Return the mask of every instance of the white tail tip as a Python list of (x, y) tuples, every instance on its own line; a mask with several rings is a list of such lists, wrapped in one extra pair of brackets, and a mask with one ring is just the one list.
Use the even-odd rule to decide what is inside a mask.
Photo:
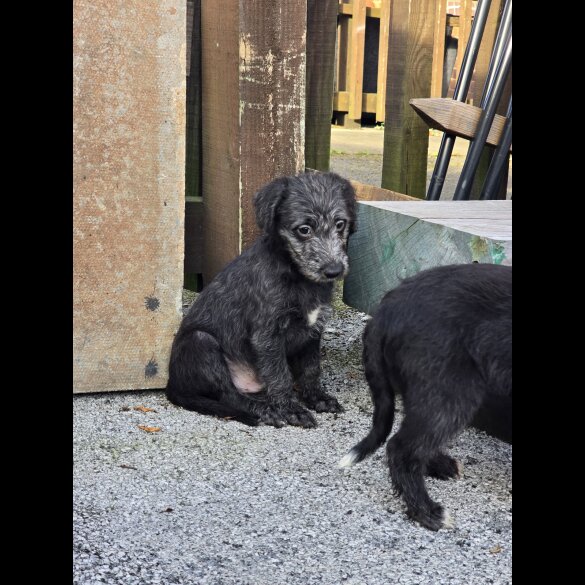
[(443, 528), (448, 529), (454, 529), (455, 526), (454, 519), (451, 515), (448, 510), (444, 510), (443, 521)]
[(338, 467), (341, 468), (347, 468), (353, 466), (357, 459), (357, 453), (352, 450), (346, 454), (338, 463)]

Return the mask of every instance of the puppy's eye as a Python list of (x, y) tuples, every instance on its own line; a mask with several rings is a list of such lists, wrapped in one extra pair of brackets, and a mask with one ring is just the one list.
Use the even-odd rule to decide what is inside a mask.
[(346, 222), (345, 220), (338, 220), (335, 225), (337, 230), (337, 231), (341, 231), (345, 228)]
[(299, 227), (298, 227), (296, 231), (300, 235), (304, 237), (310, 236), (311, 232), (311, 227), (307, 225), (303, 225)]

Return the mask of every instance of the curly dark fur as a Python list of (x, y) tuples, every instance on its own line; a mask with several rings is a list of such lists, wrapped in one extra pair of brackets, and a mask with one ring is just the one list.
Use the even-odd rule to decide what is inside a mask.
[(320, 385), (320, 339), (330, 308), (334, 281), (345, 276), (348, 270), (347, 239), (356, 228), (355, 192), (348, 181), (333, 173), (311, 173), (276, 179), (258, 192), (254, 199), (257, 222), (263, 233), (252, 246), (225, 267), (201, 293), (186, 315), (174, 340), (170, 359), (167, 398), (175, 404), (201, 413), (233, 418), (249, 425), (262, 423), (278, 426), (288, 424), (312, 427), (316, 425), (315, 418), (301, 403), (318, 412), (338, 412), (342, 410), (337, 400), (322, 391)]
[(373, 424), (370, 433), (341, 460), (340, 465), (345, 467), (362, 460), (381, 446), (390, 434), (394, 419), (395, 391), (403, 395), (405, 417), (400, 427), (387, 444), (388, 463), (395, 493), (404, 497), (408, 514), (427, 528), (437, 530), (448, 523), (446, 512), (441, 505), (431, 500), (426, 490), (424, 475), (445, 479), (457, 477), (460, 473), (458, 463), (443, 452), (445, 447), (471, 420), (486, 398), (512, 396), (512, 267), (486, 264), (441, 266), (424, 271), (404, 281), (395, 289), (386, 294), (364, 331), (363, 362), (374, 405)]

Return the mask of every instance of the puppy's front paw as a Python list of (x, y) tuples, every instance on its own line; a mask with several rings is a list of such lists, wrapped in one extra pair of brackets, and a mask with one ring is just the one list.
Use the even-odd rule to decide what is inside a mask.
[(313, 428), (318, 425), (313, 415), (299, 404), (291, 403), (284, 405), (266, 407), (260, 416), (261, 421), (265, 424), (279, 428), (287, 424), (295, 426), (300, 426), (304, 428)]
[(302, 399), (309, 408), (318, 412), (340, 413), (345, 411), (337, 399), (325, 393), (320, 393), (309, 396), (303, 396)]
[(294, 426), (300, 426), (304, 428), (314, 428), (318, 425), (313, 415), (308, 411), (304, 409), (300, 410), (296, 408), (294, 411), (284, 412), (283, 414), (286, 419), (288, 423)]
[(273, 426), (277, 428), (283, 427), (287, 423), (281, 413), (277, 409), (271, 408), (266, 408), (258, 415), (261, 423), (265, 425)]

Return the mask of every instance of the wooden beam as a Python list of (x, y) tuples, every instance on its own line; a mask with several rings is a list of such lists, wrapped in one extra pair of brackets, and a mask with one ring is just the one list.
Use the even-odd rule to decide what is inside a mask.
[(332, 108), (335, 58), (338, 0), (307, 0), (307, 40), (305, 142), (305, 165), (323, 171), (329, 170), (330, 158)]
[(385, 122), (385, 109), (386, 95), (387, 73), (388, 50), (390, 19), (390, 8), (391, 0), (382, 0), (380, 11), (379, 47), (378, 58), (377, 88), (376, 101), (376, 122)]
[[(333, 99), (333, 110), (340, 112), (348, 112), (349, 106), (349, 92), (345, 91), (335, 92)], [(362, 93), (362, 112), (371, 113), (376, 113), (378, 94), (372, 93)]]
[(258, 234), (252, 203), (255, 192), (277, 176), (294, 174), (304, 169), (304, 155), (306, 0), (295, 2), (278, 0), (268, 3), (258, 0), (218, 0), (202, 3), (202, 114), (205, 121), (202, 137), (203, 161), (203, 194), (205, 234), (204, 284), (208, 282), (227, 263), (253, 242)]
[[(342, 15), (353, 15), (354, 11), (354, 6), (353, 2), (348, 4), (342, 3), (344, 4), (338, 4), (338, 13)], [(367, 6), (366, 9), (366, 16), (373, 18), (380, 18), (381, 13), (381, 9), (379, 8)]]
[(444, 65), (445, 37), (446, 35), (446, 0), (436, 0), (436, 7), (435, 26), (433, 50), (432, 81), (431, 79), (431, 97), (442, 97), (442, 92)]
[(512, 264), (512, 205), (510, 201), (378, 201), (358, 203), (358, 222), (359, 228), (349, 241), (350, 272), (344, 283), (344, 302), (361, 311), (371, 314), (385, 293), (398, 285), (403, 278), (411, 276), (424, 269), (441, 265), (477, 262), (501, 264)]
[[(471, 140), (475, 135), (476, 130), (482, 111), (479, 107), (473, 106), (447, 98), (427, 98), (423, 99), (411, 99), (410, 104), (421, 117), (429, 127), (453, 134)], [(496, 115), (487, 138), (487, 144), (497, 147), (506, 120), (505, 116)], [(512, 152), (512, 144), (509, 151)]]
[(371, 185), (362, 183), (351, 179), (350, 182), (354, 188), (356, 195), (356, 199), (359, 201), (409, 201), (420, 202), (420, 199), (385, 189)]
[(167, 368), (172, 342), (181, 320), (181, 298), (183, 281), (185, 160), (186, 42), (186, 4), (169, 0), (129, 3), (124, 0), (73, 0), (73, 393), (164, 388), (167, 381)]
[(361, 119), (362, 113), (363, 76), (364, 54), (365, 38), (366, 16), (366, 0), (354, 0), (353, 5), (353, 15), (351, 19), (350, 42), (350, 63), (348, 75), (349, 108), (348, 113), (349, 118), (357, 121)]
[(432, 68), (435, 7), (435, 0), (421, 0), (417, 2), (406, 0), (393, 0), (391, 9), (386, 98), (386, 106), (382, 179), (382, 187), (402, 193), (424, 198), (426, 189), (428, 138), (428, 129), (424, 123), (409, 106), (409, 100), (413, 98), (430, 97)]

